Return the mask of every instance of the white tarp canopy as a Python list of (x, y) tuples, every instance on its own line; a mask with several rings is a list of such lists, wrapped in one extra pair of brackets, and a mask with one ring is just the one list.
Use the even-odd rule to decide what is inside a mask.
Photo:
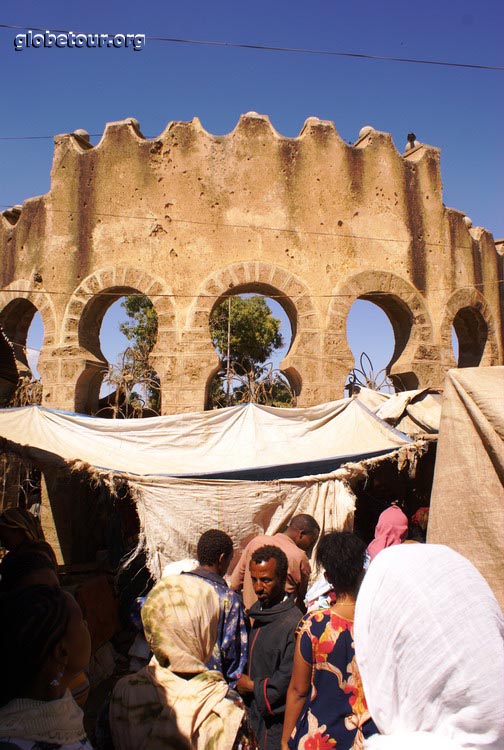
[(470, 559), (488, 581), (501, 605), (504, 609), (504, 367), (480, 367), (449, 370), (446, 378), (428, 530), (428, 542), (446, 544)]
[[(359, 397), (302, 409), (281, 409), (249, 404), (213, 411), (138, 420), (113, 420), (66, 413), (40, 407), (0, 410), (0, 434), (25, 457), (43, 468), (58, 459), (113, 484), (118, 476), (127, 481), (137, 506), (149, 568), (156, 577), (167, 562), (192, 556), (198, 536), (208, 528), (220, 528), (228, 532), (238, 546), (259, 532), (274, 533), (284, 527), (294, 514), (304, 512), (313, 515), (323, 529), (352, 528), (355, 503), (351, 482), (375, 462), (394, 458), (400, 464), (416, 458), (418, 447), (411, 439), (374, 414)], [(276, 473), (264, 473), (264, 467), (276, 467)]]
[(369, 454), (393, 450), (412, 441), (378, 418), (357, 399), (342, 400), (304, 409), (282, 409), (251, 404), (203, 412), (144, 419), (114, 420), (67, 413), (37, 406), (0, 410), (0, 435), (14, 443), (46, 451), (68, 461), (79, 460), (99, 468), (136, 475), (205, 476), (269, 466), (306, 464), (342, 456), (364, 457)]

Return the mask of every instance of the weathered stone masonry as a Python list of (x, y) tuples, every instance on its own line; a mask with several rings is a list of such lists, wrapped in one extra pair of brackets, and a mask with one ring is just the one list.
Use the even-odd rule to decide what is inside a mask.
[(196, 119), (189, 123), (172, 122), (158, 138), (145, 140), (135, 119), (108, 124), (99, 145), (91, 146), (84, 131), (56, 137), (50, 192), (4, 213), (0, 221), (1, 274), (0, 323), (15, 346), (19, 370), (27, 369), (24, 347), (29, 323), (38, 309), (46, 328), (40, 364), (45, 405), (84, 412), (95, 409), (106, 361), (100, 349), (99, 332), (104, 313), (114, 300), (132, 291), (147, 294), (157, 308), (159, 336), (151, 357), (162, 383), (162, 413), (204, 409), (207, 387), (219, 364), (210, 339), (208, 321), (212, 308), (228, 293), (251, 291), (278, 297), (292, 322), (293, 344), (281, 366), (299, 394), (298, 405), (310, 405), (340, 397), (353, 360), (346, 337), (346, 317), (356, 297), (373, 301), (386, 312), (394, 328), (396, 347), (390, 366), (391, 376), (406, 387), (441, 385), (447, 368), (456, 366), (451, 347), (451, 327), (455, 324), (460, 344), (459, 366), (503, 364), (503, 258), (490, 233), (480, 227), (472, 228), (465, 214), (443, 206), (438, 149), (417, 144), (400, 156), (389, 135), (366, 127), (353, 147), (344, 143), (331, 122), (308, 118), (298, 138), (284, 138), (273, 129), (267, 117), (251, 113), (242, 117), (233, 132), (223, 137), (208, 134)]

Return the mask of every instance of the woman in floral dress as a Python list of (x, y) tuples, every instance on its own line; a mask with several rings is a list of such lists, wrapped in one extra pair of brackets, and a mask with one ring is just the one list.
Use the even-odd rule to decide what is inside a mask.
[(364, 739), (377, 731), (368, 711), (355, 658), (353, 638), (353, 620), (356, 595), (363, 575), (363, 568), (366, 546), (356, 535), (346, 532), (332, 532), (322, 537), (317, 549), (317, 562), (325, 571), (325, 575), (334, 588), (337, 598), (333, 606), (305, 616), (300, 624), (294, 660), (293, 672), (288, 692), (282, 743), (283, 750), (361, 750)]

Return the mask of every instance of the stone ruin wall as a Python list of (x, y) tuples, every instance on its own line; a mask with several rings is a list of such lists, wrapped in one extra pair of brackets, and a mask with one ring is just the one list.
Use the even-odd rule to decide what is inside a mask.
[(40, 361), (44, 405), (87, 413), (97, 408), (100, 385), (107, 362), (100, 349), (99, 335), (102, 319), (111, 302), (128, 293), (145, 293), (156, 307), (160, 332), (150, 358), (162, 382), (162, 414), (205, 409), (208, 385), (218, 368), (218, 358), (210, 339), (208, 320), (212, 309), (227, 293), (256, 292), (277, 297), (289, 316), (293, 331), (292, 347), (280, 366), (298, 393), (298, 405), (305, 406), (340, 398), (353, 361), (345, 333), (349, 309), (357, 297), (373, 301), (387, 313), (394, 330), (396, 344), (389, 375), (405, 387), (441, 386), (447, 369), (455, 366), (450, 330), (455, 323), (460, 345), (459, 366), (503, 364), (503, 258), (489, 231), (471, 225), (464, 213), (443, 206), (439, 150), (422, 143), (399, 155), (389, 134), (365, 128), (354, 146), (346, 145), (331, 122), (308, 118), (298, 138), (279, 136), (266, 117), (249, 112), (225, 137), (208, 134), (197, 119), (189, 123), (171, 122), (159, 137), (145, 140), (135, 119), (108, 124), (100, 142), (93, 147), (84, 131), (56, 137), (50, 192), (3, 213), (0, 223), (0, 322), (15, 347), (19, 371), (27, 368), (25, 345), (28, 328), (36, 310), (42, 314), (45, 334)]

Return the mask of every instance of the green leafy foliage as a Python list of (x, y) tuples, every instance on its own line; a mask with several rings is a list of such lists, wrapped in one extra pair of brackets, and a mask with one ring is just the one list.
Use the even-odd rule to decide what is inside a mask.
[(152, 302), (144, 295), (133, 295), (126, 297), (120, 304), (125, 310), (130, 320), (120, 324), (120, 331), (125, 335), (128, 340), (133, 342), (132, 349), (138, 349), (139, 356), (145, 356), (145, 351), (150, 352), (156, 342), (158, 325), (157, 316)]
[(213, 342), (224, 362), (227, 357), (227, 350), (229, 307), (231, 311), (230, 339), (229, 343), (230, 357), (231, 362), (240, 364), (245, 369), (264, 362), (272, 355), (273, 351), (283, 346), (284, 342), (280, 330), (281, 321), (273, 316), (264, 298), (259, 296), (247, 298), (236, 296), (222, 302), (213, 311), (210, 322), (210, 329)]

